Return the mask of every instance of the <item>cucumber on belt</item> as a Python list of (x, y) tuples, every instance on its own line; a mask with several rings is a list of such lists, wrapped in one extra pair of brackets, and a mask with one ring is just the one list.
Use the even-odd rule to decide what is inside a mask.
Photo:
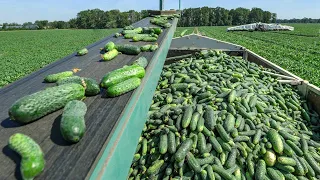
[(65, 84), (63, 85), (49, 88), (24, 97), (18, 100), (10, 107), (9, 111), (9, 115), (11, 119), (22, 123), (28, 123), (36, 120), (46, 115), (64, 107), (69, 101), (74, 100), (80, 100), (84, 98), (85, 90), (83, 86), (79, 84)]

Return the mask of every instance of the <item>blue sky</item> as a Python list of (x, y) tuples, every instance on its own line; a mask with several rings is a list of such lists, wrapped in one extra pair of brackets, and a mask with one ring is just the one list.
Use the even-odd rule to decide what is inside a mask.
[[(0, 23), (9, 22), (16, 22), (21, 23), (29, 21), (33, 22), (36, 20), (46, 19), (50, 21), (57, 20), (68, 20), (75, 17), (78, 12), (82, 10), (98, 8), (103, 10), (118, 9), (125, 11), (132, 9), (139, 11), (143, 9), (158, 9), (159, 0), (82, 0), (15, 0), (0, 0)], [(218, 6), (230, 9), (238, 7), (243, 7), (247, 8), (258, 7), (278, 14), (278, 18), (301, 18), (305, 17), (316, 18), (320, 18), (320, 0), (182, 0), (182, 8), (197, 7), (207, 6), (212, 7), (216, 7)], [(170, 8), (178, 9), (178, 0), (165, 0), (165, 9), (172, 9)]]

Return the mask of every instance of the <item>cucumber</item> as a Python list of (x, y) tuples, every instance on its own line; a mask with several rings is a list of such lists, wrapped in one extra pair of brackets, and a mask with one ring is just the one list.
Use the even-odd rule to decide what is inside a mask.
[(296, 161), (296, 165), (295, 168), (294, 166), (295, 170), (294, 174), (297, 175), (301, 176), (306, 174), (305, 170), (304, 172), (304, 167), (303, 166), (300, 162), (296, 156), (295, 154), (293, 157)]
[(73, 76), (73, 71), (65, 71), (63, 72), (62, 72), (54, 74), (47, 75), (44, 79), (45, 82), (52, 83), (56, 82), (61, 79)]
[(266, 174), (267, 170), (266, 169), (266, 164), (264, 160), (259, 160), (256, 167), (255, 175), (255, 179), (258, 180), (264, 180), (264, 178)]
[(206, 167), (207, 175), (208, 180), (215, 180), (215, 176), (213, 170), (212, 169), (212, 165), (211, 167), (210, 165)]
[(281, 164), (286, 165), (295, 166), (296, 164), (296, 162), (293, 158), (281, 156), (278, 156), (277, 158), (277, 162)]
[(228, 102), (230, 103), (234, 102), (234, 101), (236, 98), (236, 91), (234, 90), (232, 90), (229, 95), (228, 98)]
[(256, 133), (253, 138), (253, 142), (252, 140), (253, 144), (258, 144), (260, 141), (261, 136), (262, 132), (261, 129), (258, 129), (256, 132)]
[(193, 143), (192, 139), (186, 139), (186, 140), (182, 142), (182, 143), (175, 154), (175, 159), (177, 162), (181, 162), (185, 157), (188, 152), (189, 152), (192, 147)]
[(148, 143), (146, 138), (145, 137), (142, 141), (142, 154), (141, 152), (142, 156), (145, 156), (147, 154), (148, 148)]
[(101, 81), (100, 86), (104, 88), (108, 88), (115, 85), (120, 83), (124, 81), (133, 77), (143, 78), (145, 75), (145, 69), (142, 67), (135, 65), (131, 65), (133, 66), (129, 66), (118, 69), (108, 73), (103, 77)]
[(128, 79), (118, 84), (112, 86), (107, 89), (107, 95), (110, 97), (114, 97), (122, 95), (135, 89), (140, 86), (141, 82), (141, 81), (138, 77), (134, 77), (130, 79)]
[(213, 171), (220, 175), (222, 177), (226, 180), (236, 180), (236, 178), (226, 170), (224, 168), (217, 165), (213, 165), (212, 167)]
[(13, 150), (19, 154), (21, 156), (20, 171), (21, 174), (23, 179), (32, 179), (43, 171), (45, 164), (44, 154), (43, 153), (40, 147), (33, 139), (26, 135), (18, 133), (17, 133), (10, 136), (8, 146)]
[(168, 148), (168, 135), (164, 133), (163, 132), (160, 136), (159, 150), (160, 154), (165, 154), (167, 152)]
[(264, 159), (267, 166), (274, 166), (274, 165), (276, 162), (276, 156), (274, 152), (269, 150), (264, 154)]
[(217, 131), (221, 137), (225, 142), (230, 142), (231, 140), (230, 136), (229, 135), (225, 130), (221, 124), (217, 124), (216, 126), (215, 124), (215, 127)]
[(79, 142), (81, 138), (82, 138), (84, 134), (86, 129), (85, 120), (84, 116), (85, 116), (87, 109), (86, 105), (83, 101), (74, 100), (69, 102), (68, 102), (64, 108), (61, 120), (60, 126), (60, 130), (62, 135), (65, 140), (74, 143)]
[(199, 173), (201, 172), (201, 167), (199, 163), (192, 153), (190, 152), (188, 152), (186, 156), (187, 160), (187, 162), (189, 166), (194, 172)]
[(267, 173), (270, 178), (270, 179), (275, 180), (282, 180), (281, 174), (280, 176), (277, 171), (278, 170), (276, 170), (272, 168), (267, 168)]
[(225, 165), (226, 168), (230, 168), (236, 164), (237, 150), (236, 148), (232, 148), (231, 152), (229, 154), (226, 162)]
[(74, 100), (79, 100), (84, 98), (85, 90), (83, 86), (78, 84), (72, 84), (66, 84), (59, 86), (49, 88), (24, 97), (18, 100), (10, 107), (9, 112), (10, 119), (23, 123), (28, 123), (36, 120), (46, 115), (64, 107), (69, 101)]
[(213, 147), (216, 152), (221, 153), (222, 153), (222, 147), (221, 146), (214, 136), (210, 136), (209, 139), (209, 140)]
[(280, 170), (288, 173), (292, 173), (295, 172), (295, 168), (289, 165), (285, 165), (277, 163), (276, 162), (275, 167)]
[(272, 145), (273, 148), (275, 152), (280, 153), (278, 154), (282, 154), (283, 150), (283, 143), (280, 137), (280, 136), (276, 130), (272, 129), (270, 129), (267, 134), (267, 136)]
[(192, 106), (188, 106), (185, 110), (182, 118), (182, 123), (181, 121), (182, 128), (187, 128), (189, 125), (191, 121), (193, 113), (193, 109)]
[(109, 61), (115, 58), (119, 53), (116, 49), (113, 49), (111, 50), (106, 53), (102, 55), (101, 56), (102, 60), (107, 61)]
[(216, 124), (216, 120), (214, 116), (214, 112), (212, 108), (207, 108), (205, 111), (203, 116), (205, 125), (207, 129), (212, 130), (213, 130)]
[(306, 160), (312, 168), (317, 175), (319, 175), (320, 173), (320, 167), (318, 163), (312, 156), (310, 153), (305, 153), (304, 156)]
[(115, 49), (124, 54), (133, 55), (137, 55), (141, 52), (140, 47), (134, 45), (128, 44), (121, 45), (117, 44), (115, 47)]
[(109, 42), (105, 45), (105, 49), (106, 51), (110, 51), (114, 49), (115, 47), (115, 46), (114, 42), (111, 41)]
[(209, 135), (211, 133), (204, 125), (205, 121), (203, 117), (200, 117), (197, 124), (197, 131), (199, 132), (203, 132), (204, 134), (210, 132)]
[(78, 56), (82, 56), (87, 54), (88, 52), (87, 48), (85, 48), (78, 50), (77, 53)]
[(198, 161), (200, 165), (213, 164), (214, 162), (214, 156), (212, 155), (208, 155), (210, 156), (201, 159), (197, 159), (197, 161)]
[(303, 156), (303, 152), (302, 151), (295, 143), (290, 140), (286, 140), (286, 142), (298, 156)]
[(174, 133), (170, 131), (168, 135), (168, 151), (170, 154), (174, 154), (176, 152), (176, 148), (175, 135)]
[(71, 76), (73, 77), (64, 78), (57, 81), (57, 85), (59, 86), (65, 84), (75, 83), (84, 86), (85, 90), (85, 95), (88, 96), (92, 96), (96, 95), (100, 93), (100, 88), (96, 80), (89, 78), (85, 78), (77, 76)]
[(284, 174), (286, 180), (298, 180), (298, 178), (291, 174), (287, 173), (288, 174)]
[(198, 134), (198, 139), (197, 137), (198, 141), (197, 146), (200, 153), (201, 154), (203, 154), (205, 152), (206, 148), (206, 140), (204, 135), (200, 132)]
[(152, 45), (150, 44), (146, 44), (148, 45), (141, 46), (140, 48), (142, 52), (144, 52), (149, 51)]
[(193, 113), (190, 124), (190, 129), (193, 131), (195, 131), (197, 128), (198, 121), (200, 117), (200, 113), (196, 112), (194, 113)]
[(158, 44), (154, 44), (156, 45), (151, 45), (151, 46), (149, 50), (150, 51), (152, 52), (158, 49)]
[(148, 62), (146, 58), (142, 56), (143, 57), (141, 57), (134, 61), (132, 65), (136, 65), (140, 66), (144, 68), (146, 68), (148, 64)]
[(164, 160), (158, 160), (154, 162), (153, 165), (148, 168), (147, 173), (149, 176), (154, 175), (156, 175), (160, 170), (160, 169), (164, 163)]
[(224, 128), (227, 132), (231, 132), (234, 128), (235, 124), (235, 118), (232, 114), (228, 114), (228, 115), (225, 121), (224, 122)]
[(157, 38), (155, 37), (146, 37), (148, 36), (143, 37), (135, 36), (131, 39), (135, 42), (141, 41), (148, 42), (153, 42), (157, 41)]
[(143, 32), (143, 29), (141, 27), (137, 27), (139, 28), (124, 30), (123, 29), (122, 34), (130, 34), (135, 33), (139, 34)]

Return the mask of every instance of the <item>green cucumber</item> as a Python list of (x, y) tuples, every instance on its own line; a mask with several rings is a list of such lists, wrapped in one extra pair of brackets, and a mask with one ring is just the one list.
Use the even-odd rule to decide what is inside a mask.
[(87, 48), (85, 48), (78, 50), (77, 53), (78, 56), (82, 56), (88, 53), (88, 52)]
[(40, 147), (33, 139), (26, 135), (18, 133), (11, 135), (10, 137), (8, 146), (13, 150), (19, 154), (21, 156), (20, 171), (21, 174), (23, 179), (32, 179), (43, 171), (45, 164), (44, 155)]
[(213, 171), (220, 175), (222, 177), (226, 180), (236, 180), (236, 178), (226, 170), (224, 168), (217, 165), (213, 165), (212, 167)]
[(261, 129), (258, 129), (256, 132), (256, 133), (253, 138), (253, 142), (252, 140), (253, 144), (258, 144), (260, 141), (261, 136), (262, 132)]
[(160, 169), (164, 163), (164, 160), (158, 160), (154, 162), (153, 165), (148, 168), (147, 173), (149, 176), (154, 175), (156, 175), (160, 170)]
[(110, 97), (114, 97), (122, 95), (135, 89), (140, 86), (141, 82), (141, 81), (138, 77), (135, 77), (128, 79), (118, 84), (112, 86), (107, 89), (107, 95)]
[(122, 34), (128, 34), (135, 33), (139, 34), (143, 32), (143, 29), (140, 27), (137, 28), (125, 30), (122, 31)]
[(175, 140), (175, 135), (174, 133), (170, 131), (168, 135), (168, 151), (170, 154), (174, 154), (176, 151), (176, 146), (177, 148)]
[(264, 160), (259, 160), (256, 167), (255, 175), (255, 179), (258, 180), (264, 180), (264, 178), (266, 174), (267, 170), (266, 169), (266, 164)]
[(107, 61), (109, 61), (115, 58), (119, 53), (116, 49), (113, 49), (109, 51), (102, 55), (101, 56), (102, 60)]
[(295, 166), (296, 165), (296, 161), (292, 158), (283, 156), (278, 156), (277, 158), (277, 162), (281, 164), (286, 165)]
[(86, 105), (83, 101), (74, 100), (69, 102), (68, 102), (64, 108), (60, 124), (60, 130), (62, 135), (65, 140), (74, 143), (78, 142), (83, 136), (85, 132), (86, 128), (84, 116), (85, 116), (87, 109)]
[(229, 113), (225, 121), (224, 122), (224, 128), (227, 132), (231, 132), (234, 128), (235, 124), (235, 117), (231, 114)]
[(158, 49), (158, 44), (154, 44), (156, 45), (151, 45), (151, 46), (149, 50), (152, 52)]
[(193, 113), (190, 124), (190, 129), (193, 131), (195, 131), (197, 128), (198, 121), (200, 117), (200, 113), (196, 112), (194, 113)]
[(54, 74), (47, 75), (44, 79), (45, 82), (52, 83), (56, 82), (61, 79), (73, 76), (73, 71), (65, 71), (63, 72), (62, 72)]
[(57, 85), (59, 86), (65, 84), (75, 83), (84, 86), (85, 90), (85, 95), (88, 96), (92, 96), (96, 95), (100, 93), (100, 88), (96, 80), (89, 78), (85, 78), (77, 76), (71, 76), (73, 77), (64, 78), (57, 81)]
[(200, 153), (201, 154), (203, 154), (205, 152), (206, 148), (206, 140), (204, 135), (200, 132), (198, 134), (198, 139), (197, 137), (198, 141), (197, 146)]
[(84, 98), (85, 90), (83, 86), (78, 84), (72, 84), (66, 84), (59, 86), (49, 88), (24, 97), (18, 100), (10, 107), (9, 112), (10, 119), (23, 123), (28, 123), (36, 120), (46, 115), (64, 107), (69, 101), (74, 100), (80, 100)]
[(200, 117), (197, 124), (197, 131), (199, 132), (203, 132), (204, 134), (209, 131), (211, 133), (204, 125), (205, 121), (203, 117)]
[(203, 117), (205, 122), (205, 126), (208, 128), (206, 129), (213, 130), (216, 124), (216, 118), (214, 116), (214, 112), (212, 108), (207, 108), (204, 113)]
[(186, 140), (182, 142), (182, 143), (175, 154), (175, 159), (177, 162), (181, 162), (185, 157), (186, 155), (192, 147), (193, 143), (192, 139), (186, 139)]
[(111, 86), (115, 85), (133, 77), (143, 78), (145, 75), (145, 69), (142, 67), (135, 65), (131, 65), (133, 66), (129, 66), (118, 69), (108, 73), (103, 77), (101, 81), (100, 86), (104, 88), (107, 88)]
[(303, 156), (303, 152), (295, 143), (290, 140), (286, 140), (286, 142), (298, 156)]
[(143, 37), (135, 36), (131, 39), (135, 42), (141, 41), (148, 42), (153, 42), (157, 41), (158, 38), (154, 37), (146, 37), (148, 36)]
[(272, 129), (270, 129), (267, 134), (267, 136), (272, 145), (272, 146), (275, 151), (276, 152), (280, 154), (282, 154), (283, 150), (283, 143), (278, 132), (276, 130)]
[(198, 161), (200, 165), (211, 164), (215, 163), (214, 162), (214, 156), (212, 155), (208, 155), (210, 156), (200, 159), (200, 158), (196, 160)]
[(215, 127), (217, 131), (221, 137), (225, 142), (227, 142), (231, 141), (231, 139), (229, 135), (225, 130), (221, 124), (217, 124), (216, 126), (215, 124)]
[(110, 51), (114, 49), (115, 47), (115, 46), (114, 42), (111, 41), (109, 42), (105, 45), (105, 49), (106, 51)]
[(197, 173), (201, 172), (201, 167), (199, 163), (192, 153), (190, 152), (189, 152), (186, 154), (187, 162), (189, 166), (193, 171)]
[(139, 58), (133, 62), (133, 65), (135, 65), (142, 66), (140, 67), (146, 68), (148, 64), (148, 60), (144, 57), (143, 56)]
[(315, 173), (319, 175), (320, 173), (320, 167), (318, 163), (312, 156), (310, 153), (305, 153), (304, 156), (306, 160), (315, 172)]
[(275, 167), (280, 170), (288, 173), (292, 173), (295, 172), (295, 168), (289, 165), (285, 165), (277, 163), (276, 162)]
[(168, 135), (164, 133), (163, 132), (160, 136), (159, 150), (160, 154), (165, 154), (167, 152), (168, 148)]
[(189, 125), (191, 121), (193, 113), (193, 109), (192, 106), (188, 106), (185, 110), (182, 118), (182, 123), (181, 121), (182, 125), (182, 128), (187, 128)]
[(229, 95), (228, 98), (228, 102), (230, 103), (234, 102), (234, 101), (236, 98), (236, 91), (234, 90), (232, 90)]
[(270, 178), (270, 179), (275, 180), (282, 180), (282, 179), (281, 175), (277, 172), (278, 171), (272, 168), (267, 168), (267, 173)]
[(229, 154), (226, 162), (225, 165), (226, 168), (230, 168), (236, 164), (237, 150), (236, 148), (232, 148), (231, 152)]
[(144, 52), (149, 51), (152, 45), (150, 44), (146, 44), (148, 45), (141, 46), (140, 48), (142, 52)]
[(274, 166), (274, 165), (276, 162), (276, 156), (274, 152), (269, 150), (264, 154), (264, 159), (266, 163), (267, 166)]
[(117, 44), (115, 47), (115, 49), (124, 54), (133, 55), (137, 55), (141, 52), (140, 47), (133, 45), (129, 44), (119, 45)]
[(222, 153), (222, 147), (221, 146), (214, 136), (210, 136), (209, 139), (209, 140), (212, 145), (214, 149), (215, 150), (219, 153)]

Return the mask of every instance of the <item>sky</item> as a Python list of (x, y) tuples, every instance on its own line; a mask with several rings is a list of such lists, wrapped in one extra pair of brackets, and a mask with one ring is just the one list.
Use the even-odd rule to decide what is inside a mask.
[[(138, 11), (145, 9), (159, 9), (159, 0), (75, 0), (0, 0), (0, 23), (9, 22), (15, 22), (19, 23), (28, 22), (33, 22), (36, 20), (47, 20), (51, 21), (58, 20), (62, 20), (67, 21), (72, 18), (75, 18), (78, 12), (84, 10), (98, 8), (104, 10), (118, 9), (121, 11), (127, 11), (132, 9)], [(320, 0), (181, 0), (181, 8), (198, 7), (206, 6), (213, 7), (217, 7), (217, 6), (229, 9), (240, 7), (248, 8), (257, 7), (277, 14), (279, 19), (301, 18), (305, 17), (312, 18), (320, 18)], [(178, 9), (178, 4), (179, 0), (164, 0), (165, 4), (164, 9)]]

